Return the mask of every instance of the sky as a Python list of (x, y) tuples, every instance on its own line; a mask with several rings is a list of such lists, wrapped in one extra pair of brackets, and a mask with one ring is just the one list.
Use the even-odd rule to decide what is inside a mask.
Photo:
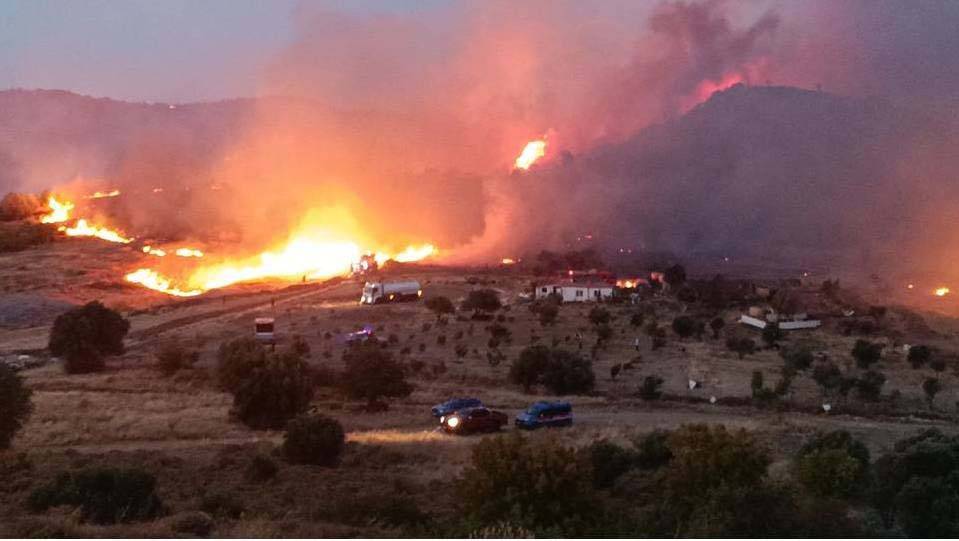
[[(297, 38), (297, 20), (314, 11), (337, 12), (355, 16), (401, 15), (442, 20), (444, 12), (452, 12), (456, 3), (447, 0), (77, 0), (0, 0), (0, 88), (29, 88), (62, 89), (92, 96), (138, 101), (178, 102), (205, 101), (262, 94), (259, 79), (265, 66)], [(601, 8), (613, 12), (619, 4), (651, 10), (658, 2), (637, 3), (614, 0)], [(746, 12), (764, 10), (769, 0), (760, 0), (744, 5)]]
[[(139, 101), (203, 101), (257, 94), (259, 68), (292, 39), (294, 17), (301, 0), (112, 0), (1, 0), (0, 5), (0, 88), (34, 88), (65, 89), (88, 95)], [(406, 11), (429, 8), (442, 2), (392, 1), (326, 2), (327, 7), (348, 12), (381, 11)]]

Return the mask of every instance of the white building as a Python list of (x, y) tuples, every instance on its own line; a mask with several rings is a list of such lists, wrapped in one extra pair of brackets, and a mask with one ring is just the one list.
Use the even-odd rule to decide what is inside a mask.
[(794, 330), (818, 328), (821, 324), (821, 320), (809, 319), (803, 314), (790, 318), (770, 318), (762, 319), (745, 314), (741, 314), (740, 323), (760, 329), (765, 329), (770, 323), (776, 323), (781, 330)]
[(554, 293), (559, 295), (564, 302), (580, 302), (597, 301), (613, 297), (614, 285), (602, 283), (561, 283), (559, 284), (544, 284), (536, 286), (534, 293), (536, 299), (543, 299)]

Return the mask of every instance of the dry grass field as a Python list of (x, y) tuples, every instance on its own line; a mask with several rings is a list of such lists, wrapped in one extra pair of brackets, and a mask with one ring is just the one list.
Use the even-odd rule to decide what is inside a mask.
[[(959, 380), (952, 365), (941, 376), (944, 388), (930, 410), (919, 386), (930, 370), (913, 370), (906, 361), (901, 344), (925, 342), (951, 352), (956, 347), (954, 319), (927, 315), (925, 321), (937, 334), (912, 335), (904, 311), (890, 310), (879, 333), (869, 338), (888, 344), (878, 368), (888, 377), (880, 404), (868, 404), (854, 397), (827, 400), (834, 406), (829, 414), (822, 412), (823, 394), (808, 375), (800, 375), (780, 408), (759, 408), (750, 400), (752, 371), (761, 370), (772, 384), (783, 362), (776, 349), (762, 349), (742, 359), (726, 348), (723, 336), (737, 329), (738, 309), (722, 313), (726, 325), (720, 338), (680, 339), (669, 328), (673, 318), (692, 308), (665, 295), (644, 300), (668, 335), (666, 346), (653, 351), (649, 336), (629, 324), (636, 305), (609, 305), (614, 333), (607, 345), (594, 351), (595, 333), (587, 317), (591, 305), (562, 305), (556, 324), (544, 327), (518, 296), (535, 277), (502, 270), (476, 272), (484, 285), (470, 284), (465, 273), (427, 267), (409, 275), (423, 281), (425, 297), (445, 295), (458, 304), (473, 287), (496, 288), (507, 307), (498, 314), (512, 337), (499, 347), (506, 359), (494, 367), (487, 359), (490, 322), (474, 321), (461, 312), (442, 323), (419, 302), (379, 306), (358, 306), (360, 283), (352, 279), (285, 287), (281, 284), (252, 284), (207, 297), (178, 302), (122, 285), (103, 286), (94, 265), (83, 258), (116, 257), (61, 243), (51, 248), (2, 257), (14, 271), (0, 275), (0, 287), (9, 294), (30, 294), (72, 303), (99, 298), (124, 312), (132, 324), (125, 355), (109, 359), (106, 372), (66, 376), (58, 362), (23, 371), (36, 409), (0, 465), (0, 536), (178, 536), (189, 530), (190, 513), (201, 511), (214, 517), (214, 535), (233, 537), (286, 537), (427, 535), (418, 512), (441, 518), (452, 510), (454, 484), (479, 437), (453, 437), (437, 431), (428, 407), (452, 396), (474, 396), (512, 416), (535, 400), (556, 398), (542, 394), (529, 395), (507, 381), (508, 366), (528, 344), (540, 343), (574, 350), (592, 358), (597, 387), (590, 395), (563, 397), (573, 402), (577, 423), (569, 429), (536, 432), (534, 438), (555, 438), (578, 448), (602, 439), (624, 441), (657, 428), (674, 428), (687, 423), (717, 423), (754, 430), (780, 462), (818, 430), (846, 429), (865, 442), (873, 453), (882, 454), (897, 440), (932, 426), (955, 433)], [(274, 315), (282, 349), (297, 335), (310, 345), (309, 363), (339, 370), (345, 334), (371, 324), (407, 368), (415, 391), (382, 413), (368, 413), (330, 388), (318, 388), (312, 408), (338, 419), (347, 431), (348, 446), (339, 468), (288, 465), (276, 455), (280, 432), (250, 430), (230, 417), (232, 396), (218, 389), (213, 376), (217, 347), (227, 340), (251, 335), (254, 316)], [(45, 515), (26, 514), (22, 503), (31, 490), (63, 470), (87, 465), (136, 465), (154, 472), (169, 515), (154, 522), (106, 527), (83, 524), (69, 509), (55, 509)], [(52, 317), (36, 314), (35, 319), (0, 329), (0, 355), (43, 354)], [(849, 353), (857, 337), (840, 334), (833, 320), (820, 329), (788, 335), (783, 344), (799, 343), (849, 369), (853, 362)], [(165, 378), (155, 367), (155, 352), (171, 341), (200, 353), (195, 366)], [(636, 393), (647, 375), (663, 377), (663, 400), (643, 402)], [(256, 456), (266, 456), (279, 467), (275, 477), (266, 481), (250, 480)], [(77, 264), (70, 273), (57, 263), (72, 252)], [(633, 360), (635, 367), (611, 378), (612, 367)], [(459, 359), (454, 345), (465, 344), (468, 353)], [(690, 391), (689, 379), (701, 384)]]

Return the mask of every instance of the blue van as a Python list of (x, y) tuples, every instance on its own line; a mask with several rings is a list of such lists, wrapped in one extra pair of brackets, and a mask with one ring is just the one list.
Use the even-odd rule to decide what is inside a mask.
[(519, 428), (530, 429), (534, 429), (542, 427), (548, 427), (571, 426), (573, 421), (572, 405), (568, 402), (551, 402), (541, 401), (533, 404), (523, 412), (518, 415), (515, 420), (515, 426)]
[(476, 398), (454, 398), (436, 405), (431, 408), (431, 412), (434, 417), (441, 417), (460, 410), (483, 407), (482, 401)]

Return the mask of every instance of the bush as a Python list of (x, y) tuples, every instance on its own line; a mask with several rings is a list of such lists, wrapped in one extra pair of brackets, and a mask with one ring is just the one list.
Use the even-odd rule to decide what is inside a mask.
[(634, 452), (609, 441), (601, 440), (590, 445), (585, 451), (592, 466), (592, 473), (593, 487), (601, 489), (610, 488), (621, 475), (633, 467), (636, 457)]
[(288, 461), (294, 464), (306, 464), (324, 466), (332, 466), (337, 463), (345, 444), (344, 430), (338, 421), (323, 415), (314, 414), (300, 416), (289, 423), (285, 434), (282, 449)]
[(246, 380), (255, 369), (265, 364), (267, 353), (265, 348), (253, 338), (239, 338), (220, 345), (217, 356), (217, 367), (216, 371), (219, 384), (224, 390), (235, 392), (242, 382)]
[(872, 501), (887, 520), (900, 527), (907, 537), (959, 537), (959, 473), (959, 438), (947, 436), (932, 428), (917, 436), (901, 440), (895, 444), (893, 451), (879, 458), (874, 465), (876, 486), (872, 494)]
[(778, 324), (779, 323), (769, 323), (763, 330), (761, 335), (764, 342), (770, 347), (776, 344), (783, 337), (783, 333)]
[(856, 366), (861, 369), (867, 370), (874, 364), (880, 360), (882, 352), (883, 345), (878, 343), (873, 343), (866, 340), (858, 339), (852, 350), (852, 355), (856, 362)]
[(107, 355), (118, 355), (124, 352), (123, 340), (129, 330), (130, 323), (117, 312), (106, 307), (97, 300), (80, 307), (74, 308), (57, 317), (51, 330), (48, 345), (51, 354), (65, 358), (65, 368), (68, 373), (84, 373), (102, 370), (104, 366), (102, 356)]
[(313, 388), (311, 376), (308, 366), (298, 357), (290, 353), (268, 354), (262, 364), (257, 365), (240, 382), (234, 393), (234, 410), (237, 417), (246, 425), (255, 429), (277, 429), (283, 427), (288, 420), (307, 410), (313, 394)]
[(245, 511), (245, 507), (241, 499), (226, 492), (216, 492), (206, 495), (201, 499), (200, 508), (203, 511), (215, 517), (220, 517), (234, 519), (240, 518)]
[(722, 317), (714, 317), (710, 322), (710, 327), (713, 333), (713, 339), (719, 339), (719, 333), (725, 325), (725, 322)]
[(494, 312), (500, 309), (502, 306), (498, 293), (492, 289), (471, 290), (467, 297), (463, 302), (461, 308), (465, 311), (473, 311), (477, 313)]
[(853, 438), (847, 431), (835, 431), (818, 435), (802, 447), (793, 461), (797, 479), (808, 491), (817, 496), (843, 499), (861, 493), (866, 486), (870, 462), (870, 453), (864, 444)]
[(9, 448), (16, 433), (20, 430), (32, 411), (33, 407), (31, 401), (32, 391), (24, 385), (23, 378), (5, 363), (0, 362), (0, 450)]
[(522, 385), (525, 391), (529, 392), (533, 385), (541, 383), (554, 394), (571, 394), (591, 391), (595, 383), (595, 377), (591, 362), (575, 353), (559, 349), (550, 349), (542, 345), (534, 345), (524, 349), (517, 360), (511, 364), (508, 378), (512, 383)]
[(812, 352), (808, 349), (802, 346), (794, 346), (790, 347), (785, 347), (780, 350), (780, 355), (783, 359), (786, 366), (796, 371), (802, 371), (807, 369), (812, 366), (814, 359)]
[(535, 530), (553, 532), (553, 537), (575, 536), (583, 533), (586, 524), (595, 519), (596, 500), (593, 494), (590, 465), (572, 450), (563, 446), (555, 439), (531, 440), (517, 433), (483, 439), (474, 446), (470, 463), (457, 483), (459, 497), (469, 521), (476, 525), (508, 521)]
[(550, 360), (550, 349), (540, 344), (528, 347), (521, 351), (519, 358), (511, 364), (508, 376), (509, 381), (522, 386), (525, 392), (529, 392), (534, 385), (538, 382), (540, 377)]
[(595, 327), (597, 335), (597, 339), (599, 343), (603, 343), (607, 341), (612, 337), (613, 333), (613, 329), (607, 324), (601, 324)]
[(611, 315), (608, 310), (600, 306), (595, 306), (589, 311), (588, 318), (591, 323), (596, 326), (603, 325), (607, 325), (611, 319)]
[(0, 201), (0, 221), (10, 221), (25, 220), (34, 216), (42, 212), (43, 207), (43, 203), (37, 195), (33, 194), (29, 194), (9, 192)]
[[(345, 369), (341, 377), (341, 387), (351, 399), (366, 400), (371, 410), (381, 398), (392, 398), (407, 397), (414, 389), (406, 380), (402, 366), (394, 360), (389, 352), (372, 343), (365, 343), (351, 347), (344, 355)], [(421, 351), (425, 348), (425, 344), (421, 344)]]
[(655, 375), (645, 377), (639, 391), (639, 396), (644, 400), (657, 400), (661, 397), (662, 393), (660, 389), (661, 386), (664, 382), (663, 378)]
[(176, 342), (172, 342), (163, 346), (156, 355), (157, 359), (157, 367), (163, 376), (170, 376), (182, 369), (190, 368), (198, 359), (199, 353), (194, 351), (192, 352), (188, 351)]
[(258, 452), (251, 460), (246, 469), (245, 475), (247, 482), (258, 483), (262, 483), (272, 479), (278, 474), (279, 468), (275, 461), (267, 455)]
[(832, 361), (826, 360), (815, 365), (813, 369), (812, 378), (822, 390), (824, 395), (840, 387), (843, 378), (839, 367)]
[(438, 321), (443, 315), (455, 313), (455, 307), (450, 299), (444, 296), (436, 296), (427, 298), (424, 303), (425, 307), (436, 315)]
[(592, 367), (592, 362), (575, 353), (555, 348), (551, 353), (549, 361), (541, 376), (541, 382), (551, 393), (559, 395), (587, 393), (593, 389), (595, 382), (595, 377)]
[(100, 524), (109, 524), (153, 519), (163, 513), (163, 506), (155, 491), (157, 479), (151, 474), (139, 469), (99, 468), (94, 467), (72, 472), (63, 472), (53, 481), (34, 490), (28, 498), (28, 507), (35, 512), (41, 512), (53, 507), (64, 505), (79, 506), (82, 520)]
[(290, 347), (290, 351), (297, 356), (307, 358), (311, 355), (311, 348), (308, 342), (300, 335), (293, 335)]
[(544, 303), (538, 310), (539, 323), (543, 326), (545, 326), (553, 324), (557, 318), (559, 313), (559, 307), (553, 303)]
[(939, 379), (930, 377), (925, 379), (922, 384), (922, 389), (927, 399), (930, 408), (933, 407), (935, 397), (942, 389), (942, 385)]
[(862, 376), (856, 380), (855, 386), (858, 394), (863, 400), (874, 401), (878, 400), (880, 396), (882, 387), (886, 381), (886, 377), (881, 373), (871, 370), (862, 374)]
[(751, 338), (745, 337), (734, 337), (728, 337), (726, 341), (726, 345), (729, 350), (737, 353), (740, 359), (743, 359), (746, 355), (754, 353), (756, 348), (755, 342)]
[(679, 337), (684, 339), (693, 335), (696, 330), (696, 323), (694, 319), (688, 316), (677, 316), (672, 323), (672, 329)]
[(215, 523), (212, 517), (207, 513), (200, 511), (186, 511), (177, 514), (170, 518), (170, 527), (173, 532), (193, 537), (206, 537), (215, 529)]
[(647, 470), (654, 470), (662, 467), (669, 463), (673, 456), (669, 446), (669, 432), (662, 430), (654, 430), (638, 439), (633, 442), (636, 449), (635, 463), (639, 468)]
[(645, 314), (640, 312), (636, 312), (638, 313), (633, 313), (630, 317), (630, 325), (637, 328), (643, 325), (645, 320)]
[(932, 356), (932, 351), (930, 347), (923, 345), (917, 345), (910, 347), (907, 356), (907, 360), (912, 367), (912, 368), (917, 369), (928, 363)]
[(56, 237), (56, 228), (49, 224), (40, 224), (28, 222), (10, 223), (0, 223), (0, 253), (9, 252), (16, 252), (24, 250), (30, 247), (53, 242)]

